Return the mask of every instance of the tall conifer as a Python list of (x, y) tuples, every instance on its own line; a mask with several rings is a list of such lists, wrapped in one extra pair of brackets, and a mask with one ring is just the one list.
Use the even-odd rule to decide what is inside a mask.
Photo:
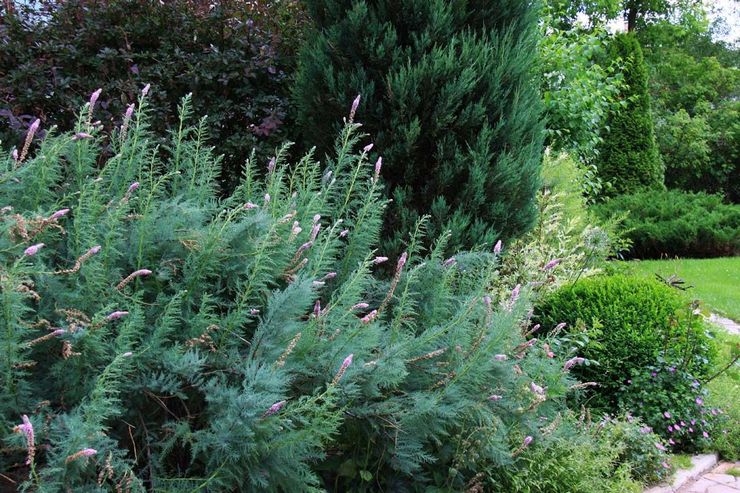
[(306, 0), (318, 29), (303, 51), (293, 95), (304, 140), (325, 152), (331, 147), (336, 125), (357, 93), (363, 95), (357, 117), (376, 144), (373, 151), (383, 156), (386, 185), (393, 202), (385, 218), (388, 251), (400, 250), (400, 239), (423, 213), (431, 213), (432, 236), (444, 229), (453, 230), (451, 249), (493, 242), (498, 238), (514, 236), (530, 227), (535, 216), (534, 198), (537, 191), (543, 131), (540, 99), (532, 82), (531, 71), (535, 55), (536, 6), (529, 0)]

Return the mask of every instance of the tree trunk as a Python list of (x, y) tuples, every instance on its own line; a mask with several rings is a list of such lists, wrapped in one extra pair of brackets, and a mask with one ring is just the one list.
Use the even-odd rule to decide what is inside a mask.
[(627, 12), (627, 29), (629, 33), (635, 30), (638, 13), (637, 7), (630, 7)]

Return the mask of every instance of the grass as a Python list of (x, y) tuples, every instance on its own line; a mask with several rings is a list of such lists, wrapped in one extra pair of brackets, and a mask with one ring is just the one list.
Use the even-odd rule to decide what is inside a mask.
[(699, 299), (713, 311), (736, 321), (740, 321), (740, 257), (727, 257), (711, 259), (684, 259), (637, 261), (624, 262), (622, 265), (631, 273), (648, 277), (654, 277), (656, 273), (666, 278), (674, 274), (694, 287), (685, 292), (690, 299)]
[(676, 454), (671, 457), (671, 461), (673, 465), (676, 469), (688, 469), (692, 467), (691, 456), (686, 454)]
[[(740, 395), (740, 364), (737, 362), (708, 384), (709, 396), (707, 404), (711, 407), (716, 407), (722, 409), (726, 416), (727, 420), (726, 424), (727, 428), (720, 431), (714, 438), (714, 446), (726, 460), (740, 460), (740, 399), (736, 398)], [(735, 358), (740, 350), (740, 336), (730, 334), (718, 328), (714, 333), (719, 351), (715, 367), (716, 372), (723, 369)]]

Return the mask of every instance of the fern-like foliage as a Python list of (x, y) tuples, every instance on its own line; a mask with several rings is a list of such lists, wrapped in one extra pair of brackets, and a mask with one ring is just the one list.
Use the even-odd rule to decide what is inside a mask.
[(172, 132), (170, 146), (160, 150), (148, 129), (145, 97), (106, 142), (89, 119), (95, 108), (84, 107), (75, 134), (49, 135), (26, 156), (12, 153), (0, 158), (0, 262), (0, 428), (5, 438), (0, 464), (4, 480), (14, 481), (20, 491), (434, 491), (461, 491), (485, 465), (504, 465), (515, 458), (526, 436), (538, 437), (561, 406), (570, 382), (560, 360), (545, 358), (542, 346), (527, 340), (527, 288), (490, 299), (490, 289), (498, 275), (498, 255), (469, 252), (448, 260), (441, 257), (449, 238), (443, 236), (429, 253), (420, 247), (427, 222), (420, 220), (403, 256), (385, 261), (390, 280), (378, 274), (383, 252), (376, 252), (386, 199), (382, 195), (378, 166), (368, 161), (359, 124), (348, 121), (337, 141), (334, 155), (319, 164), (311, 154), (294, 164), (284, 163), (285, 148), (268, 163), (247, 162), (241, 183), (230, 197), (220, 197), (216, 185), (220, 162), (217, 150), (205, 146), (206, 123), (189, 126), (189, 99), (183, 100), (181, 126)]

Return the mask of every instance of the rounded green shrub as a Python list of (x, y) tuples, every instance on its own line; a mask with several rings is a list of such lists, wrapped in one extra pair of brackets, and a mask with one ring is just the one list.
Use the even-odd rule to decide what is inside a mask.
[(645, 368), (656, 363), (659, 358), (681, 364), (693, 371), (700, 373), (706, 368), (710, 351), (709, 343), (700, 319), (691, 313), (683, 298), (672, 288), (657, 281), (620, 275), (588, 278), (562, 288), (542, 300), (536, 308), (535, 317), (545, 330), (566, 322), (572, 333), (580, 326), (586, 341), (577, 354), (598, 364), (580, 365), (573, 368), (573, 373), (583, 381), (598, 384), (587, 394), (589, 406), (608, 411), (616, 410), (619, 406), (618, 393), (622, 385), (631, 377), (632, 371)]
[(668, 256), (693, 257), (708, 257), (731, 256), (740, 254), (740, 205), (724, 203), (722, 196), (672, 190), (670, 191), (648, 191), (616, 197), (594, 207), (594, 211), (604, 219), (628, 211), (627, 217), (620, 223), (619, 228), (632, 243), (631, 249), (624, 254), (638, 258), (660, 258)]
[(611, 186), (605, 190), (610, 195), (634, 192), (646, 188), (663, 188), (664, 171), (654, 131), (648, 87), (648, 74), (640, 45), (634, 34), (618, 34), (612, 41), (610, 48), (610, 57), (623, 64), (624, 85), (619, 97), (624, 104), (613, 110), (607, 118), (606, 126), (608, 130), (600, 147), (600, 157), (598, 166), (600, 177)]

